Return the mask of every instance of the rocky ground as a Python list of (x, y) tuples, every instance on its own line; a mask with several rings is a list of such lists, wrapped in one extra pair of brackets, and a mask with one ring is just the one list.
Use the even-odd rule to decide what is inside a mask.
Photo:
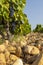
[(22, 41), (18, 36), (18, 41), (14, 41), (11, 43), (10, 44), (8, 40), (7, 40), (2, 44), (0, 46), (0, 65), (43, 65), (43, 33), (30, 33), (25, 36), (23, 36)]

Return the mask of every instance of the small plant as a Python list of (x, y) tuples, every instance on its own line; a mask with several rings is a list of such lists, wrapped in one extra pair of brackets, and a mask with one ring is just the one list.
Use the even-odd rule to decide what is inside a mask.
[[(26, 2), (26, 0), (0, 0), (0, 30), (2, 34), (4, 30), (5, 33), (6, 31), (7, 39), (10, 40), (12, 36), (12, 35), (16, 34), (14, 35), (21, 34), (25, 35), (31, 31), (31, 27), (29, 23), (28, 24), (28, 20), (26, 14), (24, 14), (23, 10), (25, 6)], [(5, 34), (1, 35), (3, 36)], [(2, 24), (2, 28), (1, 26)], [(5, 37), (6, 36), (4, 36), (4, 37)]]

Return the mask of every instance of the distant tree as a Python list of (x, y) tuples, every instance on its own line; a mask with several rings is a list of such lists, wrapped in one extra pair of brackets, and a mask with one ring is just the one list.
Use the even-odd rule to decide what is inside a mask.
[(43, 26), (40, 24), (39, 23), (33, 31), (35, 32), (39, 32), (42, 33), (43, 31)]

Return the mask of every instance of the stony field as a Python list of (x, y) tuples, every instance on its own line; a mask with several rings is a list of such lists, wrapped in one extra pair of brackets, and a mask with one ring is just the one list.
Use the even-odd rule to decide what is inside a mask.
[(22, 37), (18, 37), (18, 39), (17, 40), (10, 43), (8, 40), (4, 40), (6, 41), (2, 43), (4, 44), (0, 44), (0, 65), (43, 65), (43, 33), (32, 33), (34, 32), (27, 34), (27, 35)]

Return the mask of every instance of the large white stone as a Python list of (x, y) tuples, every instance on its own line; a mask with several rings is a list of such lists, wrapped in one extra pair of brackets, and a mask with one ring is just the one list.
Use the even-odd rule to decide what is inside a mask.
[(23, 65), (23, 63), (21, 59), (17, 59), (13, 65)]
[(24, 52), (30, 54), (39, 54), (40, 52), (38, 48), (34, 46), (30, 46), (28, 45), (24, 47)]

